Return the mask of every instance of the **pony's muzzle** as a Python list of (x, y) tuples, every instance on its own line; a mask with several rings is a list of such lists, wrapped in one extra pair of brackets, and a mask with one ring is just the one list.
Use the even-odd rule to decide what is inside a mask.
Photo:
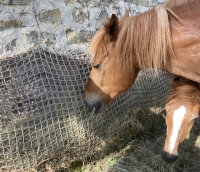
[(87, 108), (92, 109), (97, 108), (101, 106), (101, 102), (99, 101), (96, 102), (92, 104), (88, 103), (85, 99), (84, 102)]
[(172, 163), (176, 161), (178, 157), (178, 155), (174, 155), (169, 153), (165, 151), (162, 151), (161, 155), (163, 160), (169, 163)]
[(104, 107), (103, 109), (104, 106), (101, 100), (98, 99), (93, 97), (94, 96), (85, 96), (84, 101), (87, 108), (91, 110), (95, 109), (95, 113), (99, 113), (103, 111)]

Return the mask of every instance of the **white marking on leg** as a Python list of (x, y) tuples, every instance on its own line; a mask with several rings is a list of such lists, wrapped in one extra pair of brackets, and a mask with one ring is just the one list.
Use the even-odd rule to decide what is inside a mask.
[(172, 134), (170, 138), (170, 153), (173, 153), (174, 148), (176, 143), (179, 131), (181, 127), (182, 122), (186, 113), (186, 109), (185, 106), (181, 105), (183, 106), (181, 106), (176, 110), (174, 111), (173, 118), (173, 125)]

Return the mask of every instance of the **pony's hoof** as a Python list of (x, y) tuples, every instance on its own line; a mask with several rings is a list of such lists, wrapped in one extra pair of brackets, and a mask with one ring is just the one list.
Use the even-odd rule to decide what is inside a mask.
[(174, 155), (164, 151), (162, 151), (161, 155), (163, 160), (169, 163), (172, 163), (176, 161), (178, 157), (178, 155)]

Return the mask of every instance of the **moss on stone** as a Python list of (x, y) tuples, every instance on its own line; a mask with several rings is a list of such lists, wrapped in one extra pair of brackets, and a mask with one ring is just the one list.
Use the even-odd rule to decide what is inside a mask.
[(9, 20), (11, 21), (0, 20), (0, 29), (3, 30), (7, 28), (13, 28), (11, 27), (16, 28), (20, 28), (24, 27), (23, 23), (19, 20)]
[(62, 16), (62, 14), (59, 9), (56, 9), (52, 10), (44, 10), (40, 11), (39, 16), (39, 21), (45, 23), (55, 24), (59, 24), (61, 20)]

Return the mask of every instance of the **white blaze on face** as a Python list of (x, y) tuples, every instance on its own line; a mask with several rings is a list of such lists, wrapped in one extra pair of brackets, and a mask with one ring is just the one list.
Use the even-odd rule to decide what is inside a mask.
[(186, 109), (185, 106), (181, 106), (176, 110), (174, 111), (172, 124), (173, 122), (172, 130), (172, 134), (170, 138), (170, 153), (172, 154), (175, 147), (179, 131), (181, 127), (182, 122), (186, 113)]

